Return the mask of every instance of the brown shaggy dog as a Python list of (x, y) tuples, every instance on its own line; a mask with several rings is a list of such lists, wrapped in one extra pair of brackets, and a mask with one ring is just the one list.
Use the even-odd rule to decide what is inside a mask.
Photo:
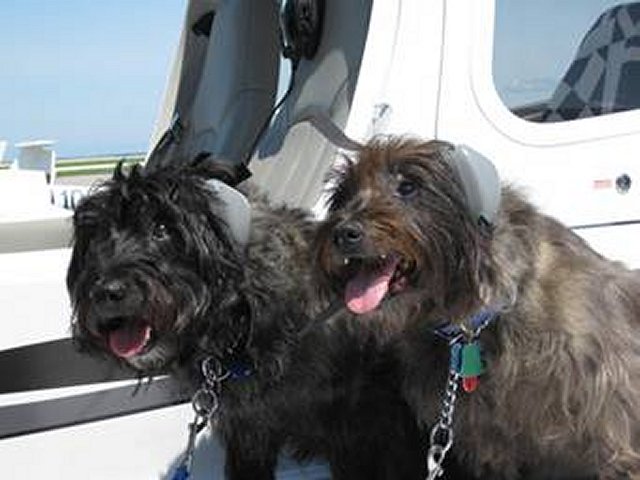
[(493, 478), (564, 478), (582, 476), (605, 478), (640, 478), (640, 280), (638, 275), (594, 252), (585, 242), (553, 218), (543, 215), (512, 187), (502, 187), (500, 210), (491, 228), (476, 224), (467, 208), (464, 190), (446, 158), (451, 145), (442, 142), (392, 137), (374, 139), (337, 173), (328, 215), (317, 241), (317, 259), (328, 285), (344, 295), (346, 305), (370, 324), (393, 318), (377, 328), (382, 341), (395, 342), (405, 364), (405, 393), (423, 423), (431, 426), (438, 420), (449, 367), (449, 345), (435, 334), (443, 321), (464, 326), (478, 312), (488, 308), (496, 317), (478, 336), (486, 369), (475, 391), (459, 394), (454, 416), (454, 442), (451, 453), (478, 474)]

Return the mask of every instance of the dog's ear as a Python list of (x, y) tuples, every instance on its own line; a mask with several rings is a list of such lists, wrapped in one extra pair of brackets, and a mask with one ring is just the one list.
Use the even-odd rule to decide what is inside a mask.
[(324, 183), (327, 196), (324, 207), (331, 211), (341, 208), (349, 195), (355, 187), (349, 174), (355, 164), (355, 160), (347, 154), (340, 152), (339, 154), (340, 158), (329, 171), (326, 175)]

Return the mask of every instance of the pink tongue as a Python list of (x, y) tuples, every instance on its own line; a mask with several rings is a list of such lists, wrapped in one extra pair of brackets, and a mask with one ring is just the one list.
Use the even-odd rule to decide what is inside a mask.
[(109, 335), (109, 347), (114, 354), (122, 358), (128, 358), (138, 354), (144, 349), (151, 335), (151, 328), (149, 325), (136, 322), (132, 322), (123, 327), (113, 331)]
[(357, 314), (363, 314), (371, 311), (378, 307), (388, 290), (390, 282), (398, 262), (398, 258), (389, 258), (385, 264), (378, 271), (363, 271), (359, 273), (347, 283), (345, 294), (345, 303), (350, 311)]

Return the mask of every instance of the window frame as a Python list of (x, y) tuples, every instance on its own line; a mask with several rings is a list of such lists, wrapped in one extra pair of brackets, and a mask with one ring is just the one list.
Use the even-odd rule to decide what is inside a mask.
[(540, 123), (521, 118), (511, 111), (501, 99), (494, 82), (493, 73), (493, 62), (495, 31), (495, 13), (497, 0), (490, 2), (473, 2), (471, 6), (473, 10), (471, 17), (472, 21), (472, 41), (470, 59), (471, 85), (478, 107), (489, 122), (504, 135), (515, 141), (526, 145), (542, 147), (547, 146), (567, 145), (579, 142), (595, 141), (625, 135), (640, 133), (640, 109), (631, 110), (561, 122)]

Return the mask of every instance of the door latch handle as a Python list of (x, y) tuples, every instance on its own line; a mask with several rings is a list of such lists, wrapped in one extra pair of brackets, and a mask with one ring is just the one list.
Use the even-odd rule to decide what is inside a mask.
[(616, 178), (616, 189), (620, 194), (624, 194), (629, 191), (631, 187), (632, 181), (630, 176), (626, 174), (622, 174)]

